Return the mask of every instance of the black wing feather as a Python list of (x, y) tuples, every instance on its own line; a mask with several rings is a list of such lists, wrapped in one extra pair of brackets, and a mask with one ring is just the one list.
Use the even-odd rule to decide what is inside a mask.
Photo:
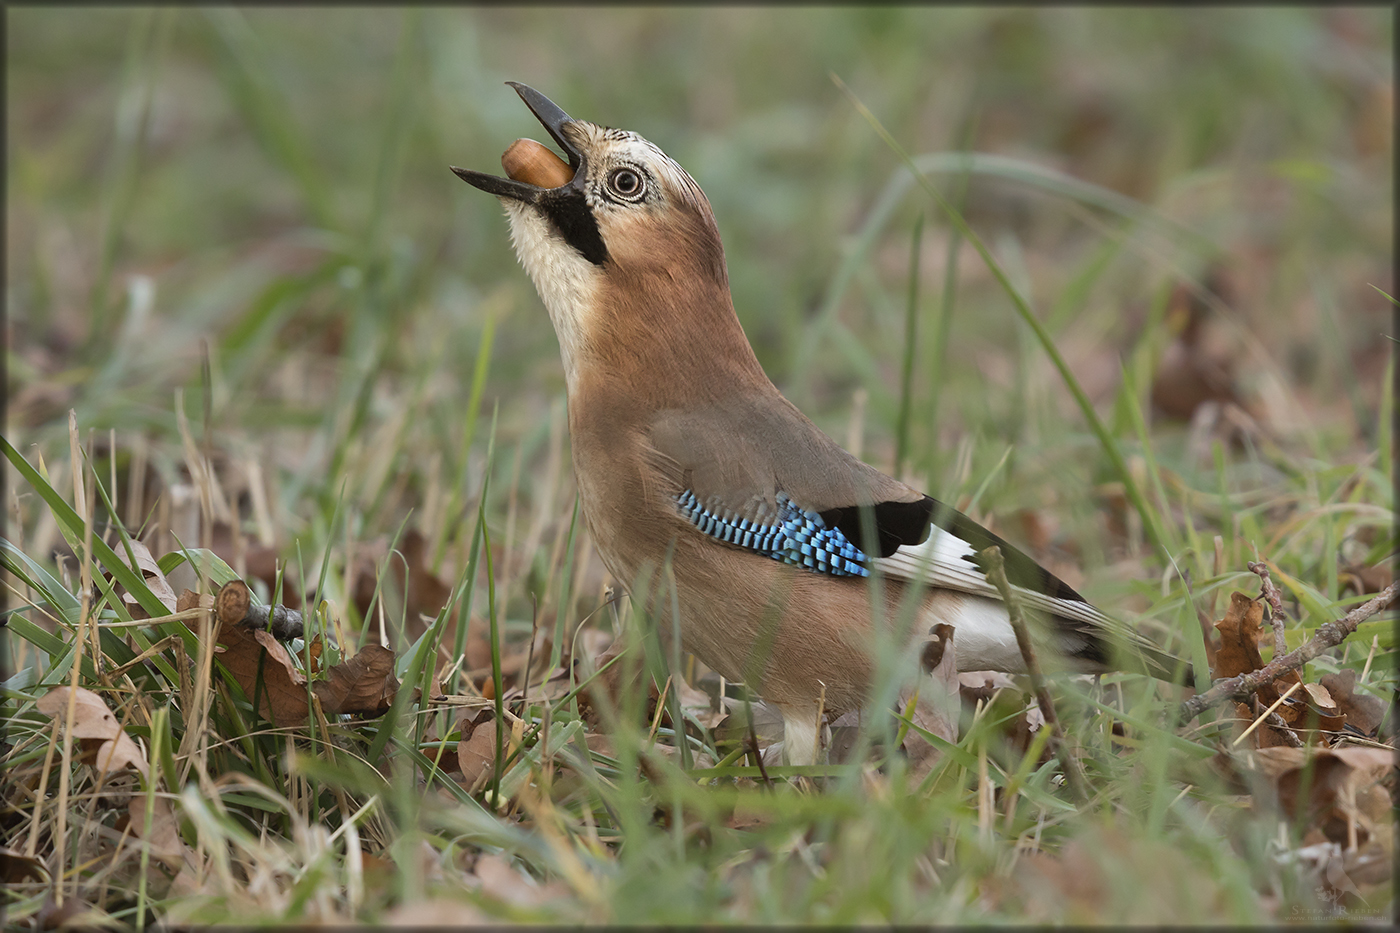
[[(922, 543), (927, 537), (931, 523), (965, 541), (977, 552), (994, 545), (1002, 550), (1008, 580), (1011, 584), (1061, 599), (1085, 602), (1082, 596), (1023, 552), (957, 510), (928, 496), (914, 502), (883, 502), (870, 507), (852, 506), (829, 509), (820, 513), (827, 525), (841, 530), (849, 540), (862, 542), (861, 548), (868, 554), (889, 557), (902, 546)], [(873, 519), (875, 541), (870, 541), (864, 532), (862, 511), (868, 511)]]

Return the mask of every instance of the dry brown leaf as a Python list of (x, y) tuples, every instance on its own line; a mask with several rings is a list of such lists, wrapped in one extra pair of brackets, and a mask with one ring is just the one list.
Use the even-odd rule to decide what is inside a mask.
[[(644, 676), (642, 665), (634, 658), (618, 657), (626, 652), (625, 644), (615, 641), (602, 655), (596, 658), (593, 669), (601, 671), (588, 687), (578, 695), (579, 711), (589, 729), (595, 731), (624, 708), (624, 696), (627, 691), (643, 689), (644, 678), (647, 699), (641, 719), (649, 725), (655, 716), (660, 694), (658, 687), (650, 676)], [(669, 723), (669, 717), (665, 717), (662, 723)], [(615, 658), (620, 658), (603, 670)]]
[(774, 824), (778, 821), (778, 816), (772, 808), (762, 806), (762, 801), (755, 801), (751, 804), (746, 798), (741, 797), (736, 802), (725, 823), (728, 828), (738, 830), (746, 830), (755, 829)]
[(1349, 668), (1321, 676), (1321, 684), (1328, 689), (1346, 723), (1368, 736), (1376, 736), (1387, 709), (1386, 704), (1376, 697), (1354, 692), (1357, 675), (1355, 670)]
[[(1099, 824), (1085, 829), (1065, 843), (1056, 855), (1043, 851), (1032, 852), (1019, 861), (1008, 878), (994, 872), (987, 885), (989, 898), (1004, 911), (1013, 911), (1027, 923), (1064, 926), (1160, 924), (1163, 916), (1180, 916), (1178, 904), (1186, 897), (1209, 912), (1213, 894), (1198, 887), (1203, 879), (1199, 862), (1179, 846), (1145, 838), (1114, 824)], [(1151, 883), (1124, 888), (1124, 880), (1150, 878)]]
[[(1374, 565), (1354, 564), (1345, 565), (1343, 572), (1338, 575), (1338, 581), (1344, 590), (1351, 589), (1359, 595), (1378, 593), (1396, 580), (1397, 568), (1393, 559), (1388, 559)], [(1400, 597), (1390, 603), (1392, 607)]]
[[(1257, 670), (1264, 666), (1259, 648), (1264, 608), (1264, 602), (1239, 591), (1231, 593), (1231, 601), (1224, 618), (1214, 623), (1222, 641), (1215, 654), (1215, 665), (1211, 675), (1216, 679), (1232, 677)], [(1287, 688), (1300, 681), (1296, 671), (1286, 671), (1271, 683), (1258, 688), (1256, 696), (1263, 709), (1271, 706)], [(1285, 723), (1303, 725), (1306, 720), (1307, 703), (1291, 697), (1275, 711)], [(1290, 744), (1272, 726), (1265, 724), (1254, 731), (1252, 741), (1256, 747), (1284, 746)], [(1241, 733), (1258, 714), (1250, 703), (1235, 703), (1235, 709)]]
[(589, 751), (606, 757), (616, 759), (617, 755), (615, 743), (610, 735), (602, 733), (586, 733), (584, 737), (585, 744)]
[[(142, 576), (147, 586), (166, 608), (172, 613), (177, 611), (177, 598), (158, 563), (146, 546), (139, 541), (133, 540), (130, 543), (135, 560), (134, 570)], [(117, 585), (124, 604), (134, 619), (142, 619), (150, 617), (134, 595)], [(125, 556), (125, 548), (117, 548), (118, 554)]]
[[(507, 698), (520, 695), (522, 676), (528, 663), (531, 670), (531, 679), (537, 682), (540, 677), (546, 673), (552, 648), (552, 639), (542, 627), (536, 633), (532, 642), (518, 643), (501, 646), (501, 665), (502, 685)], [(489, 653), (489, 641), (485, 635), (481, 635), (481, 645), (485, 646), (486, 662), (484, 666), (469, 669), (467, 673), (479, 686), (482, 694), (488, 698), (494, 698), (494, 682)], [(472, 630), (489, 625), (484, 620), (473, 619)], [(468, 646), (469, 661), (472, 641), (469, 631)]]
[(1338, 705), (1324, 685), (1313, 683), (1305, 683), (1303, 688), (1307, 696), (1307, 706), (1303, 713), (1303, 721), (1308, 727), (1330, 732), (1337, 732), (1343, 728), (1345, 721), (1339, 710)]
[(216, 602), (213, 594), (200, 594), (186, 588), (179, 596), (176, 603), (176, 612), (183, 612), (194, 608), (215, 609)]
[(470, 735), (460, 741), (457, 749), (459, 768), (463, 775), (462, 784), (470, 792), (476, 791), (481, 783), (492, 773), (495, 760), (496, 744), (496, 729), (486, 724), (473, 728)]
[(489, 627), (488, 621), (476, 616), (469, 618), (465, 652), (465, 666), (467, 670), (477, 670), (491, 666), (491, 651), (490, 642), (487, 634)]
[(307, 647), (307, 651), (309, 660), (309, 669), (312, 674), (316, 674), (321, 672), (323, 668), (321, 663), (321, 659), (324, 648), (324, 639), (318, 634), (312, 640)]
[(1214, 679), (1228, 678), (1260, 669), (1263, 665), (1258, 643), (1263, 615), (1263, 603), (1237, 591), (1231, 594), (1231, 602), (1224, 618), (1215, 623), (1216, 629), (1220, 632), (1222, 643), (1217, 652), (1216, 666), (1212, 674)]
[(226, 649), (217, 657), (240, 686), (251, 703), (255, 698), (260, 663), (262, 669), (263, 683), (257, 712), (280, 727), (305, 722), (308, 714), (306, 678), (294, 665), (284, 646), (265, 630), (250, 631), (242, 625), (221, 626), (216, 642)]
[(47, 877), (47, 872), (43, 862), (39, 859), (6, 847), (0, 847), (0, 877), (7, 885), (22, 883), (31, 878), (36, 881), (44, 881)]
[(125, 732), (121, 732), (114, 738), (103, 742), (96, 753), (95, 766), (100, 772), (113, 772), (129, 767), (139, 772), (144, 776), (149, 776), (149, 767), (144, 754), (138, 745)]
[(194, 869), (198, 867), (198, 856), (179, 836), (177, 819), (167, 798), (158, 796), (153, 799), (150, 833), (146, 833), (146, 797), (141, 794), (134, 794), (129, 805), (129, 826), (134, 837), (144, 838), (150, 849), (150, 854), (163, 862), (174, 872), (178, 873), (185, 869)]
[[(97, 694), (79, 686), (75, 696), (75, 710), (72, 734), (74, 738), (84, 738), (108, 740), (116, 738), (121, 732), (119, 723), (106, 704)], [(61, 722), (66, 723), (70, 687), (55, 687), (36, 701), (36, 709), (51, 717), (59, 717)]]
[(327, 672), (328, 680), (313, 683), (313, 689), (321, 701), (325, 713), (365, 713), (379, 715), (387, 711), (392, 703), (400, 684), (393, 674), (395, 655), (389, 649), (376, 645), (368, 645), (342, 664), (332, 666)]
[[(1280, 808), (1286, 817), (1298, 824), (1307, 838), (1312, 833), (1350, 849), (1365, 845), (1379, 833), (1389, 838), (1393, 819), (1388, 806), (1375, 807), (1376, 790), (1388, 798), (1379, 785), (1394, 782), (1396, 763), (1393, 751), (1365, 747), (1343, 746), (1335, 748), (1267, 748), (1254, 751), (1249, 760), (1270, 782)], [(1310, 761), (1312, 765), (1310, 776), (1305, 770)]]
[(1337, 705), (1324, 685), (1313, 683), (1305, 683), (1302, 688), (1307, 692), (1310, 701), (1322, 711), (1335, 715), (1337, 710)]

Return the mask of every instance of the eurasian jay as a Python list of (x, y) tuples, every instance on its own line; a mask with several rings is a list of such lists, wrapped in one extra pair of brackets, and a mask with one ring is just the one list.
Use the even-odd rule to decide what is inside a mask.
[[(1178, 680), (1180, 670), (1136, 631), (1104, 615), (1049, 571), (966, 516), (869, 466), (839, 447), (778, 392), (759, 365), (733, 309), (721, 241), (708, 200), (689, 173), (638, 134), (574, 119), (536, 90), (510, 82), (569, 160), (530, 140), (518, 140), (502, 158), (508, 178), (452, 167), (465, 182), (499, 197), (507, 216), (514, 248), (548, 312), (558, 337), (566, 379), (572, 456), (585, 518), (605, 567), (626, 588), (651, 574), (654, 609), (665, 618), (675, 595), (682, 647), (730, 680), (745, 680), (783, 713), (787, 761), (808, 764), (819, 756), (822, 713), (861, 710), (871, 687), (875, 617), (892, 627), (906, 598), (917, 600), (910, 631), (900, 633), (914, 678), (935, 674), (956, 699), (956, 669), (1018, 672), (1025, 668), (1005, 607), (971, 555), (997, 544), (1021, 603), (1038, 618), (1041, 641), (1079, 670), (1104, 671), (1118, 661)], [(954, 645), (925, 650), (938, 626), (951, 626)], [(868, 576), (879, 573), (884, 612), (875, 612)], [(675, 583), (655, 584), (668, 560)]]

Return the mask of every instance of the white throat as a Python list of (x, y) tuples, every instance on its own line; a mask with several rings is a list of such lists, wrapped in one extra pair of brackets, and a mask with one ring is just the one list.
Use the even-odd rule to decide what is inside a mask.
[(511, 233), (512, 244), (520, 262), (533, 282), (549, 314), (560, 344), (562, 359), (569, 391), (573, 394), (578, 361), (585, 350), (586, 314), (594, 306), (600, 270), (586, 259), (564, 239), (547, 219), (531, 206), (503, 198)]

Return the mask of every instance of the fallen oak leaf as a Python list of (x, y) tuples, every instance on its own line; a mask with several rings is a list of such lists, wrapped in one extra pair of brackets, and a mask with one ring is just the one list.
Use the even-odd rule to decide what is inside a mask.
[[(1214, 679), (1233, 677), (1259, 670), (1264, 664), (1259, 647), (1265, 602), (1237, 591), (1231, 594), (1231, 601), (1224, 617), (1214, 624), (1221, 642), (1215, 653), (1215, 664), (1212, 673)], [(1299, 743), (1296, 738), (1283, 735), (1288, 727), (1302, 718), (1306, 706), (1300, 702), (1285, 701), (1284, 705), (1276, 706), (1281, 694), (1299, 680), (1296, 672), (1289, 671), (1275, 683), (1261, 686), (1255, 699), (1260, 707), (1273, 707), (1276, 718), (1271, 717), (1254, 732), (1256, 747), (1264, 748), (1284, 745), (1295, 748)], [(1257, 714), (1252, 703), (1235, 703), (1242, 735), (1247, 731), (1243, 727), (1254, 720)]]
[(123, 731), (114, 738), (103, 742), (96, 754), (95, 764), (99, 772), (112, 772), (129, 767), (145, 776), (149, 774), (146, 756), (136, 742)]
[(0, 847), (0, 877), (7, 885), (21, 883), (30, 878), (40, 882), (46, 881), (48, 877), (46, 866), (40, 859), (6, 847)]
[(163, 862), (175, 873), (187, 868), (196, 868), (199, 863), (197, 855), (179, 836), (177, 820), (168, 799), (162, 796), (154, 796), (151, 811), (151, 823), (148, 835), (146, 827), (146, 797), (141, 794), (134, 794), (129, 805), (129, 826), (133, 835), (144, 840), (149, 847), (150, 854)]
[(1305, 720), (1311, 729), (1314, 717), (1316, 720), (1316, 728), (1323, 731), (1336, 732), (1343, 728), (1346, 719), (1341, 715), (1338, 705), (1325, 686), (1318, 683), (1305, 683), (1303, 686), (1308, 698), (1308, 705), (1304, 712)]
[[(130, 766), (144, 776), (149, 774), (146, 757), (137, 743), (121, 729), (120, 724), (100, 696), (86, 688), (78, 687), (74, 693), (74, 714), (71, 735), (80, 742), (80, 760), (93, 762), (100, 772), (111, 772)], [(70, 687), (56, 687), (37, 700), (36, 709), (57, 720), (66, 727)]]
[(1178, 722), (1189, 722), (1205, 711), (1233, 698), (1245, 697), (1278, 679), (1283, 672), (1295, 670), (1329, 649), (1338, 645), (1356, 630), (1359, 625), (1386, 606), (1400, 594), (1400, 581), (1392, 584), (1374, 598), (1354, 608), (1341, 619), (1325, 623), (1319, 626), (1315, 635), (1300, 647), (1281, 658), (1273, 658), (1264, 668), (1218, 681), (1208, 690), (1191, 697), (1181, 703), (1177, 713)]
[[(379, 604), (386, 618), (404, 620), (404, 630), (389, 633), (392, 642), (404, 646), (412, 643), (426, 630), (430, 622), (450, 600), (452, 587), (431, 571), (431, 547), (419, 530), (411, 528), (405, 533), (394, 558), (385, 562), (385, 574), (381, 577), (379, 566), (387, 552), (387, 540), (362, 548), (352, 564), (351, 572), (355, 581), (351, 589), (353, 599), (362, 617), (369, 618), (377, 612), (375, 602)], [(453, 644), (458, 620), (458, 607), (454, 606), (450, 613), (444, 640), (446, 644)], [(468, 667), (477, 666), (469, 658)]]
[(176, 612), (184, 612), (195, 608), (214, 609), (216, 604), (214, 594), (200, 594), (186, 588), (177, 599), (176, 606)]
[(1206, 301), (1182, 284), (1178, 284), (1169, 296), (1165, 322), (1175, 337), (1164, 349), (1158, 362), (1149, 397), (1153, 407), (1168, 417), (1182, 421), (1190, 420), (1198, 407), (1208, 402), (1243, 404), (1235, 384), (1235, 356), (1227, 348), (1220, 346)]
[[(218, 656), (220, 662), (239, 685), (250, 702), (258, 701), (257, 712), (278, 726), (292, 725), (305, 721), (308, 714), (308, 704), (305, 686), (308, 679), (295, 666), (284, 646), (265, 630), (251, 631), (242, 625), (220, 625), (216, 643), (224, 649)], [(261, 691), (257, 688), (260, 670), (262, 675)]]
[(1355, 693), (1357, 673), (1354, 669), (1347, 668), (1337, 672), (1323, 675), (1319, 681), (1329, 691), (1346, 723), (1367, 736), (1377, 736), (1387, 709), (1386, 704), (1376, 697)]
[(367, 713), (381, 715), (389, 709), (400, 685), (393, 673), (395, 655), (391, 650), (377, 645), (367, 645), (347, 661), (327, 669), (327, 680), (313, 682), (312, 689), (320, 700), (325, 713)]
[[(115, 737), (121, 730), (118, 722), (104, 701), (95, 693), (83, 687), (77, 687), (74, 702), (73, 737), (109, 740)], [(70, 687), (54, 687), (36, 701), (36, 708), (49, 717), (60, 716), (66, 717), (69, 700)]]
[[(148, 588), (165, 607), (172, 613), (177, 611), (177, 598), (164, 573), (147, 547), (141, 541), (131, 540), (129, 543), (134, 561), (133, 570), (140, 574)], [(118, 583), (117, 585), (124, 605), (133, 618), (138, 620), (151, 617), (141, 605), (139, 599)], [(118, 555), (123, 554), (123, 548), (117, 548)]]
[[(1264, 666), (1259, 647), (1264, 609), (1264, 602), (1237, 591), (1231, 594), (1231, 604), (1224, 617), (1214, 624), (1221, 637), (1222, 643), (1216, 654), (1216, 666), (1212, 673), (1213, 679), (1229, 678), (1259, 670)], [(1274, 686), (1266, 685), (1258, 691), (1261, 701), (1268, 705), (1277, 700), (1281, 687), (1286, 688), (1299, 680), (1296, 671), (1284, 671), (1274, 682)]]
[(81, 929), (97, 929), (112, 925), (109, 915), (90, 904), (82, 898), (71, 894), (65, 897), (60, 905), (57, 901), (54, 892), (50, 890), (34, 919), (35, 929), (42, 930)]
[(402, 902), (384, 914), (380, 922), (384, 927), (449, 928), (469, 926), (489, 926), (493, 924), (493, 919), (471, 904), (438, 897), (424, 901)]
[(1317, 830), (1322, 836), (1349, 849), (1366, 844), (1377, 830), (1383, 829), (1376, 815), (1389, 816), (1389, 807), (1381, 807), (1379, 815), (1370, 800), (1379, 784), (1394, 782), (1396, 764), (1393, 751), (1365, 747), (1343, 746), (1335, 748), (1268, 748), (1254, 751), (1246, 761), (1270, 781), (1270, 788), (1282, 813), (1303, 831)]
[(1307, 693), (1310, 701), (1321, 710), (1335, 715), (1337, 711), (1337, 705), (1330, 693), (1324, 685), (1316, 683), (1304, 683), (1303, 688)]
[(461, 724), (463, 737), (457, 746), (458, 766), (463, 775), (462, 786), (474, 793), (484, 785), (486, 777), (492, 773), (496, 754), (497, 730), (494, 726), (494, 713), (489, 710), (481, 710), (474, 719), (464, 718)]
[(1397, 571), (1394, 558), (1388, 558), (1374, 565), (1354, 564), (1346, 564), (1338, 575), (1338, 583), (1344, 590), (1354, 590), (1358, 596), (1380, 591), (1396, 579)]

